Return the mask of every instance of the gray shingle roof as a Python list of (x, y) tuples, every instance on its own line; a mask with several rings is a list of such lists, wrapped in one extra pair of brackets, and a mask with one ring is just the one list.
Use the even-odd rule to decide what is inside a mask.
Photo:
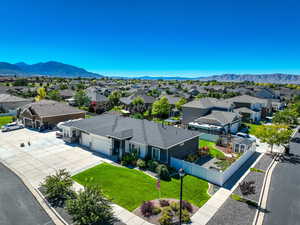
[(222, 125), (222, 126), (233, 122), (239, 119), (241, 117), (237, 114), (232, 112), (218, 111), (212, 111), (211, 113), (206, 116), (201, 117), (195, 120), (196, 122), (205, 124), (218, 125)]
[(184, 107), (202, 108), (202, 109), (218, 107), (216, 108), (227, 108), (225, 109), (231, 108), (232, 104), (230, 101), (226, 100), (220, 100), (213, 98), (200, 98), (202, 99), (192, 101), (185, 104), (182, 106)]
[(7, 94), (0, 94), (0, 103), (9, 102), (30, 102), (31, 100), (15, 96)]
[(85, 112), (74, 107), (72, 107), (68, 105), (67, 104), (49, 100), (41, 100), (41, 101), (28, 104), (24, 106), (22, 111), (28, 109), (35, 114), (40, 116), (41, 117), (48, 117), (61, 115), (65, 115), (82, 113)]
[(81, 130), (101, 136), (114, 137), (122, 139), (125, 138), (130, 138), (131, 141), (142, 144), (149, 145), (165, 149), (171, 147), (194, 137), (200, 136), (198, 132), (192, 131), (186, 129), (180, 128), (164, 125), (150, 121), (146, 120), (135, 119), (128, 117), (124, 117), (116, 115), (108, 114), (104, 114), (102, 115), (87, 119), (78, 121), (74, 121), (68, 122), (64, 124), (65, 126), (74, 127)]

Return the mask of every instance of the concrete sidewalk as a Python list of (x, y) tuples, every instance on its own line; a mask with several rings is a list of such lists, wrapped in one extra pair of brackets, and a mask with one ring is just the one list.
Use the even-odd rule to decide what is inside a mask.
[(200, 208), (191, 218), (192, 222), (191, 224), (196, 225), (205, 225), (213, 216), (227, 199), (230, 196), (231, 192), (232, 191), (222, 188), (220, 188), (205, 204), (205, 205)]

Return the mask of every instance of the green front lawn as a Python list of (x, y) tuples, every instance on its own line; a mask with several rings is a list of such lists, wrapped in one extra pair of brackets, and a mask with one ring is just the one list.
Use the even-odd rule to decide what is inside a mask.
[(0, 116), (0, 128), (4, 125), (5, 125), (12, 122), (13, 120), (13, 116)]
[[(82, 172), (72, 177), (74, 180), (83, 185), (87, 185), (91, 184), (100, 186), (105, 194), (115, 203), (131, 211), (132, 211), (141, 205), (143, 201), (158, 199), (159, 195), (156, 186), (156, 180), (140, 171), (133, 169), (115, 166), (105, 163), (104, 163)], [(208, 187), (208, 183), (205, 181), (187, 174), (184, 178), (183, 199), (184, 199), (199, 207), (200, 207), (210, 198), (207, 193)], [(181, 180), (172, 178), (169, 182), (165, 181), (161, 181), (161, 198), (172, 198), (179, 199), (180, 181)]]
[(199, 140), (199, 146), (200, 148), (203, 147), (207, 146), (209, 149), (209, 153), (211, 157), (216, 158), (225, 158), (225, 157), (224, 153), (217, 149), (216, 147), (216, 143), (214, 142), (203, 140)]

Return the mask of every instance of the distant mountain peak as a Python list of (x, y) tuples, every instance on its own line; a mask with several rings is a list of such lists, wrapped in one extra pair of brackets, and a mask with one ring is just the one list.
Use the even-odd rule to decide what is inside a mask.
[(50, 61), (46, 62), (40, 62), (35, 64), (31, 64), (31, 65), (24, 62), (20, 62), (18, 63), (12, 64), (5, 62), (0, 63), (0, 75), (18, 75), (22, 76), (39, 75), (53, 76), (68, 77), (102, 77), (102, 75), (95, 73), (90, 72), (82, 68), (77, 67), (72, 65), (70, 65), (55, 61)]

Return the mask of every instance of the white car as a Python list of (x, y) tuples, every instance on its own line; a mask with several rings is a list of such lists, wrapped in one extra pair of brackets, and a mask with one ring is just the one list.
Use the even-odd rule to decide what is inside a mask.
[(250, 136), (250, 135), (246, 133), (239, 132), (235, 134), (237, 135), (235, 136), (246, 138), (250, 140), (256, 141), (256, 139)]
[(2, 127), (2, 132), (6, 132), (15, 130), (24, 128), (24, 125), (22, 124), (18, 124), (17, 122), (13, 122), (8, 124), (7, 124)]

